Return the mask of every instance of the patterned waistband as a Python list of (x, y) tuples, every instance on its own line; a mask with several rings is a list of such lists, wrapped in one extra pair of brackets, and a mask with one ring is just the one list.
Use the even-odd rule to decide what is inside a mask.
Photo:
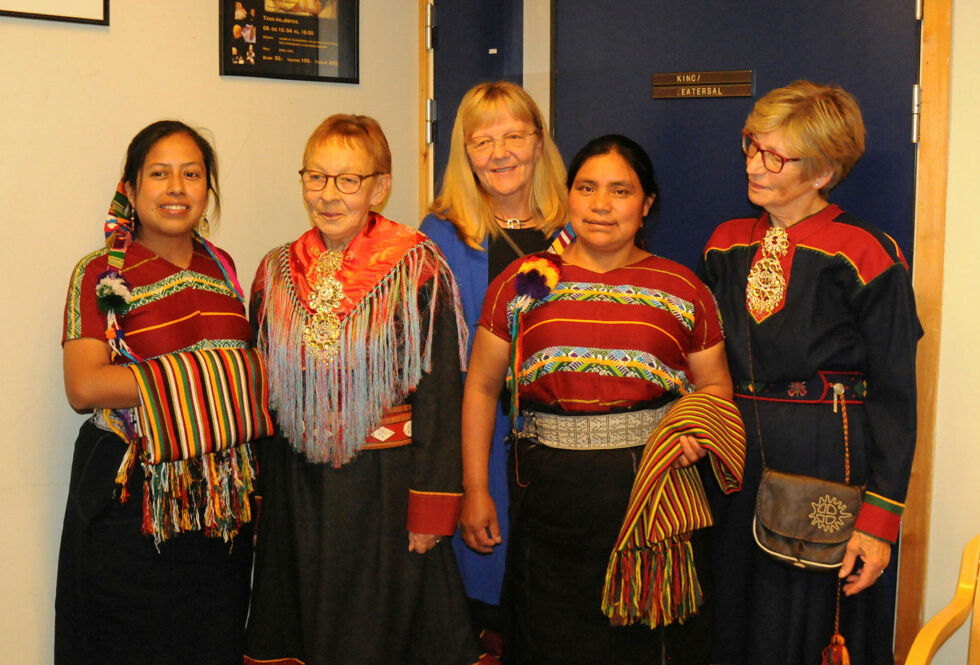
[(412, 407), (410, 403), (392, 408), (385, 413), (379, 426), (367, 435), (364, 444), (359, 448), (363, 450), (369, 450), (390, 448), (408, 445), (412, 443)]
[(94, 410), (90, 420), (98, 429), (116, 434), (127, 443), (132, 443), (136, 437), (133, 423), (135, 419), (134, 408), (113, 409), (105, 408), (99, 408)]
[(672, 404), (668, 403), (658, 408), (611, 414), (581, 415), (560, 415), (529, 411), (523, 412), (524, 426), (519, 435), (523, 438), (535, 438), (539, 443), (553, 448), (583, 450), (614, 449), (643, 446)]
[(735, 396), (743, 398), (764, 401), (822, 403), (831, 404), (842, 399), (848, 404), (860, 404), (864, 402), (867, 392), (867, 383), (865, 374), (857, 371), (818, 371), (816, 375), (806, 380), (770, 383), (754, 383), (746, 380), (737, 382), (735, 386)]

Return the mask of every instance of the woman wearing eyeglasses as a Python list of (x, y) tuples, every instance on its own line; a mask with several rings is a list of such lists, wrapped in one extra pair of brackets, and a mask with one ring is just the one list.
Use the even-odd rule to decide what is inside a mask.
[[(507, 81), (480, 83), (464, 94), (455, 119), (449, 157), (440, 192), (419, 228), (439, 245), (459, 282), (464, 315), (472, 342), (487, 286), (505, 267), (520, 256), (546, 249), (566, 220), (565, 168), (537, 105), (523, 88)], [(500, 628), (499, 607), (509, 531), (505, 438), (510, 426), (501, 407), (498, 411), (489, 458), (478, 461), (487, 474), (488, 486), (466, 488), (460, 529), (453, 541), (476, 626), (492, 651)], [(557, 242), (554, 249), (561, 250), (562, 242)]]
[[(830, 190), (847, 175), (864, 151), (865, 130), (856, 100), (840, 88), (799, 81), (761, 97), (746, 120), (742, 138), (750, 200), (763, 209), (759, 218), (730, 220), (716, 229), (705, 249), (699, 275), (714, 292), (726, 326), (726, 347), (736, 395), (749, 439), (743, 492), (715, 501), (716, 624), (713, 662), (719, 665), (817, 662), (835, 629), (836, 598), (841, 581), (839, 625), (854, 664), (892, 663), (893, 586), (878, 582), (880, 574), (896, 560), (892, 549), (897, 540), (915, 443), (916, 419), (915, 350), (921, 333), (906, 263), (893, 238), (826, 200)], [(845, 436), (849, 451), (849, 483), (866, 489), (840, 570), (815, 573), (777, 563), (753, 543), (753, 517), (763, 458), (767, 468), (845, 483)]]
[(252, 314), (268, 369), (270, 405), (276, 412), (277, 436), (260, 453), (262, 508), (247, 636), (246, 663), (362, 664), (432, 662), (463, 665), (481, 658), (469, 629), (462, 586), (448, 539), (455, 529), (461, 498), (459, 442), (462, 344), (455, 281), (436, 247), (422, 234), (371, 211), (385, 200), (391, 185), (391, 154), (379, 123), (366, 116), (336, 115), (327, 118), (309, 137), (300, 174), (303, 195), (313, 228), (295, 241), (272, 250), (261, 263), (252, 289)]

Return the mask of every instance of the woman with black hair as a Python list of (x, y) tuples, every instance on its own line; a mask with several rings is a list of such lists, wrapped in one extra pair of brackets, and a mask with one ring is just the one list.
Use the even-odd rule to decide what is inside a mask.
[(271, 423), (265, 402), (262, 365), (251, 348), (252, 336), (231, 257), (206, 240), (209, 204), (218, 209), (217, 161), (212, 146), (197, 131), (179, 121), (151, 123), (133, 138), (105, 226), (106, 246), (84, 257), (72, 273), (65, 310), (63, 342), (64, 381), (69, 402), (76, 411), (92, 413), (76, 439), (58, 566), (54, 662), (58, 664), (181, 664), (225, 665), (241, 662), (252, 550), (251, 495), (254, 468), (249, 440), (268, 433)]
[[(491, 438), (495, 405), (506, 379), (514, 397), (510, 410), (521, 415), (516, 430), (512, 539), (508, 575), (515, 622), (504, 648), (515, 663), (658, 663), (664, 646), (674, 662), (706, 663), (707, 653), (688, 624), (663, 631), (650, 629), (687, 618), (696, 610), (696, 600), (683, 606), (668, 599), (666, 614), (644, 620), (650, 625), (612, 626), (602, 606), (604, 580), (647, 440), (680, 396), (697, 392), (708, 400), (729, 401), (732, 393), (720, 324), (710, 292), (686, 268), (641, 249), (637, 240), (657, 193), (651, 162), (641, 147), (626, 137), (611, 134), (590, 141), (573, 159), (568, 174), (570, 221), (577, 239), (560, 256), (543, 251), (512, 263), (489, 287), (474, 344), (465, 388), (463, 416), (464, 492), (486, 485), (486, 466), (467, 462), (485, 457)], [(683, 427), (667, 467), (697, 476), (692, 466), (707, 450)], [(693, 569), (689, 532), (671, 535), (663, 559), (665, 569)], [(652, 584), (670, 594), (670, 582)]]

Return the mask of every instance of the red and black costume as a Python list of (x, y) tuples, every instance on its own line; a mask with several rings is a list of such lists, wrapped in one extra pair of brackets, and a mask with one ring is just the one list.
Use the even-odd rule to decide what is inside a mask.
[[(756, 492), (760, 476), (759, 431), (769, 468), (844, 482), (844, 450), (842, 414), (834, 409), (832, 384), (843, 384), (849, 422), (851, 483), (867, 487), (856, 528), (875, 537), (896, 543), (914, 451), (916, 426), (915, 351), (921, 331), (905, 259), (891, 237), (832, 204), (786, 229), (788, 248), (779, 261), (787, 289), (769, 313), (748, 312), (746, 294), (749, 271), (762, 255), (761, 243), (772, 223), (767, 213), (756, 219), (735, 219), (720, 225), (706, 245), (699, 274), (713, 291), (725, 324), (727, 355), (749, 443), (742, 493), (714, 500), (717, 611), (713, 662), (721, 665), (814, 662), (833, 631), (836, 573), (816, 574), (785, 567), (770, 560), (755, 546), (751, 534)], [(855, 663), (892, 663), (893, 583), (886, 574), (877, 584), (853, 597), (841, 599), (841, 629)]]
[[(460, 424), (461, 410), (460, 362), (466, 339), (460, 337), (458, 297), (452, 276), (437, 248), (421, 233), (373, 214), (326, 275), (316, 267), (328, 252), (316, 228), (291, 243), (272, 250), (260, 264), (252, 294), (253, 317), (260, 328), (259, 346), (267, 357), (271, 407), (277, 411), (277, 436), (259, 451), (262, 503), (245, 662), (297, 664), (420, 662), (459, 665), (475, 662), (480, 656), (469, 630), (464, 592), (448, 538), (455, 530), (461, 498)], [(334, 307), (337, 341), (324, 356), (303, 339), (318, 317), (309, 300), (320, 291), (324, 278), (334, 278), (343, 290)], [(424, 556), (408, 551), (408, 531), (446, 537)]]

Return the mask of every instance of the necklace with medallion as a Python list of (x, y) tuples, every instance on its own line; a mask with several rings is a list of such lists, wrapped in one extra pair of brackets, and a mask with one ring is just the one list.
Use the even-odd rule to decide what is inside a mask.
[(761, 243), (762, 257), (752, 267), (748, 276), (746, 291), (746, 303), (751, 313), (758, 319), (770, 315), (784, 298), (786, 283), (780, 260), (788, 252), (789, 242), (786, 230), (773, 224), (767, 231)]
[(311, 289), (308, 300), (309, 307), (313, 312), (304, 329), (303, 337), (306, 347), (312, 351), (314, 356), (325, 363), (331, 360), (338, 354), (341, 331), (341, 321), (336, 311), (344, 299), (345, 295), (342, 284), (335, 275), (343, 263), (343, 250), (331, 250), (327, 249), (318, 256), (311, 280)]

